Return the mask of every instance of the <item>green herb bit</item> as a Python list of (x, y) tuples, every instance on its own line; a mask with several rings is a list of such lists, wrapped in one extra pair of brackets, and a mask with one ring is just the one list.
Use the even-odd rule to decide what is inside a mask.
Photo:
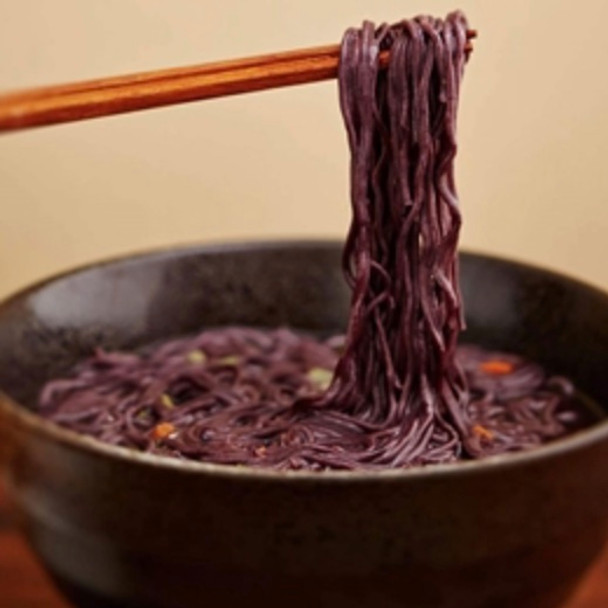
[(204, 352), (200, 350), (193, 350), (188, 353), (186, 357), (188, 361), (193, 364), (200, 364), (206, 362), (207, 358)]
[(333, 372), (329, 370), (322, 368), (318, 367), (314, 367), (309, 370), (307, 374), (309, 381), (316, 385), (323, 390), (327, 390), (331, 383), (333, 376)]
[(217, 363), (221, 365), (235, 366), (239, 363), (240, 359), (238, 356), (234, 355), (229, 355), (218, 359)]
[(163, 393), (160, 399), (162, 405), (165, 407), (170, 409), (175, 407), (175, 404), (172, 399), (170, 395), (166, 393)]

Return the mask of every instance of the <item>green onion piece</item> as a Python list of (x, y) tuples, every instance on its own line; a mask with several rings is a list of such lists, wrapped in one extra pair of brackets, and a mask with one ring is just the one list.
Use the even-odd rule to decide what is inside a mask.
[(329, 370), (322, 368), (318, 367), (314, 367), (309, 370), (307, 374), (309, 381), (316, 385), (323, 390), (327, 390), (331, 383), (333, 376), (333, 372)]
[(234, 366), (238, 364), (240, 360), (238, 356), (234, 355), (229, 355), (218, 359), (217, 363), (221, 365), (225, 365)]
[(163, 393), (160, 400), (161, 400), (161, 404), (165, 407), (169, 408), (173, 408), (176, 406), (175, 405), (170, 395)]
[(204, 363), (207, 358), (204, 352), (200, 350), (193, 350), (188, 353), (186, 357), (188, 361), (193, 364), (197, 364)]

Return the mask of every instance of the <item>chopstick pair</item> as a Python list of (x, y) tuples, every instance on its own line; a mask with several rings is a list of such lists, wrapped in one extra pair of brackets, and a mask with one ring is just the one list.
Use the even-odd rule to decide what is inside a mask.
[[(224, 96), (326, 80), (337, 76), (340, 49), (338, 45), (325, 46), (187, 67), (169, 69), (32, 89), (0, 96), (0, 132), (75, 121)], [(471, 40), (477, 36), (475, 30), (469, 30), (466, 51), (472, 51)], [(381, 59), (386, 64), (389, 55), (385, 54)]]

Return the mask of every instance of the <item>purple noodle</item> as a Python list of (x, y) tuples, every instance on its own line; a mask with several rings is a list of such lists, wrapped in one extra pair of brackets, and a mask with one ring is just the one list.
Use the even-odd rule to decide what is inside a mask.
[[(229, 326), (205, 331), (198, 336), (174, 340), (142, 354), (108, 353), (100, 350), (77, 368), (72, 378), (49, 381), (40, 395), (40, 413), (61, 425), (112, 444), (193, 460), (289, 469), (378, 469), (454, 461), (531, 448), (571, 431), (583, 419), (569, 380), (548, 377), (540, 366), (513, 355), (486, 352), (476, 347), (456, 347), (464, 319), (458, 277), (457, 246), (461, 220), (454, 180), (458, 96), (466, 58), (466, 21), (462, 13), (452, 13), (444, 20), (422, 17), (376, 28), (370, 23), (347, 31), (342, 42), (339, 75), (340, 103), (350, 145), (352, 221), (343, 253), (343, 270), (353, 294), (346, 336), (322, 340), (286, 329), (268, 330)], [(379, 69), (380, 52), (391, 49), (388, 69)]]

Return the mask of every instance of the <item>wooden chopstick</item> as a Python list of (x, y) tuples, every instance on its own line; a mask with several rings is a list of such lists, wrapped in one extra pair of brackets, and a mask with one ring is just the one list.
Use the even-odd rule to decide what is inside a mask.
[[(212, 98), (331, 79), (337, 76), (339, 56), (339, 45), (330, 45), (248, 58), (85, 81), (71, 84), (50, 86), (0, 95), (0, 132), (75, 121)], [(386, 65), (389, 54), (382, 53), (381, 64)], [(476, 36), (476, 32), (472, 29), (468, 33), (469, 40)], [(470, 40), (467, 47), (469, 53), (472, 48)]]

